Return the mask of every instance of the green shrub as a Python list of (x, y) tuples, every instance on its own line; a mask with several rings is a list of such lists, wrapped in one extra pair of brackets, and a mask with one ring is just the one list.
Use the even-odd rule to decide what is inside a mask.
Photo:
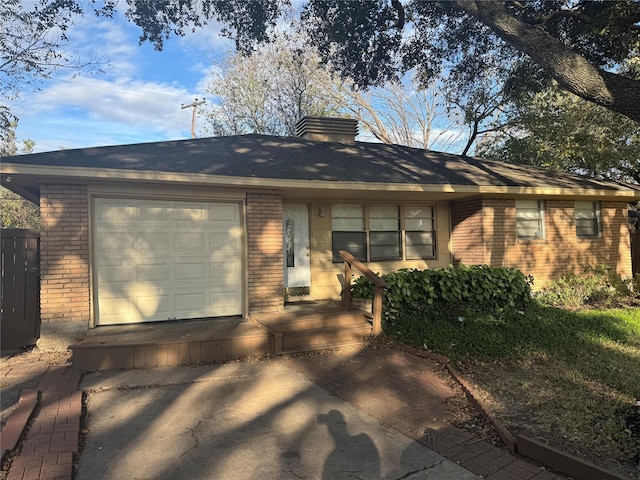
[[(533, 279), (514, 269), (483, 266), (465, 266), (423, 270), (407, 269), (383, 275), (384, 280), (390, 285), (384, 292), (383, 311), (383, 327), (395, 329), (398, 323), (407, 321), (411, 318), (421, 321), (437, 318), (444, 318), (455, 321), (470, 315), (482, 313), (500, 315), (506, 311), (523, 310), (531, 299), (531, 286)], [(374, 287), (366, 277), (360, 277), (354, 282), (352, 297), (373, 298)]]
[(624, 280), (608, 266), (602, 265), (596, 267), (585, 267), (582, 274), (569, 273), (561, 277), (544, 288), (535, 296), (542, 305), (561, 308), (575, 309), (590, 305), (609, 306), (615, 302), (632, 296), (635, 289), (635, 281)]

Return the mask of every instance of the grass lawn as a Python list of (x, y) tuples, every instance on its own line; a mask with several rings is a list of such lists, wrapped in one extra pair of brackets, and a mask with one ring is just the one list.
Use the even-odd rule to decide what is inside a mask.
[(635, 404), (640, 398), (640, 308), (572, 311), (536, 306), (501, 319), (488, 315), (480, 315), (455, 321), (441, 319), (425, 322), (417, 312), (386, 328), (387, 333), (406, 343), (448, 356), (469, 381), (475, 384), (501, 421), (514, 433), (522, 433), (547, 442), (553, 446), (585, 458), (604, 467), (635, 479), (640, 477), (640, 407)]

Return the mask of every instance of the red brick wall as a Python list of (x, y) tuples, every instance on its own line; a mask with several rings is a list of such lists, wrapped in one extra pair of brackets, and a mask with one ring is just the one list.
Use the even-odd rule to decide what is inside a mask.
[(248, 288), (249, 308), (250, 312), (259, 312), (276, 311), (282, 309), (284, 305), (284, 281), (282, 235), (282, 195), (266, 193), (248, 193), (246, 198), (247, 214), (248, 270)]
[(468, 200), (453, 202), (450, 205), (452, 254), (453, 258), (453, 264), (456, 266), (463, 264), (469, 265), (486, 263), (485, 256), (483, 230), (482, 198), (475, 198)]
[(40, 202), (41, 214), (41, 315), (42, 323), (67, 322), (82, 322), (88, 327), (90, 316), (90, 310), (88, 216), (88, 199), (86, 186), (66, 185), (42, 185)]

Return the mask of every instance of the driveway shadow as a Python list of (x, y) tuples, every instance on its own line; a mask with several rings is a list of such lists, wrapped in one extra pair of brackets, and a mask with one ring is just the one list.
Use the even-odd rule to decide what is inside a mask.
[[(466, 479), (479, 478), (308, 379), (285, 360), (272, 361), (162, 368), (88, 374), (83, 378), (82, 387), (87, 393), (88, 418), (83, 448), (74, 478), (78, 480), (119, 479), (231, 479), (364, 478), (371, 479), (400, 478), (413, 472), (430, 470), (429, 476), (415, 478), (445, 478)], [(349, 367), (359, 363), (349, 363), (353, 357), (326, 355)], [(398, 372), (406, 365), (391, 363), (390, 369)], [(370, 396), (373, 392), (368, 388), (360, 394)]]

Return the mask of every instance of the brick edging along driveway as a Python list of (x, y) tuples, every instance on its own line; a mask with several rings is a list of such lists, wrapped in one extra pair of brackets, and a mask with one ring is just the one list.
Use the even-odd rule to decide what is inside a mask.
[(403, 346), (404, 350), (419, 357), (431, 359), (443, 364), (451, 376), (462, 388), (469, 401), (482, 417), (487, 419), (493, 426), (504, 444), (511, 452), (532, 460), (578, 480), (624, 480), (626, 478), (585, 460), (552, 447), (534, 439), (521, 435), (513, 436), (509, 430), (499, 421), (493, 413), (479, 398), (475, 390), (453, 366), (447, 357), (408, 346)]
[[(7, 480), (71, 480), (73, 473), (73, 455), (78, 453), (80, 424), (82, 408), (82, 392), (78, 390), (81, 373), (68, 367), (51, 367), (40, 380), (35, 395), (40, 396), (32, 416), (33, 420), (27, 431), (19, 452), (12, 461)], [(32, 391), (23, 391), (21, 399), (35, 396)], [(29, 420), (23, 414), (20, 418), (20, 422)], [(14, 428), (24, 428), (24, 424), (20, 427), (16, 420)], [(7, 426), (12, 422), (13, 414), (7, 424)]]

